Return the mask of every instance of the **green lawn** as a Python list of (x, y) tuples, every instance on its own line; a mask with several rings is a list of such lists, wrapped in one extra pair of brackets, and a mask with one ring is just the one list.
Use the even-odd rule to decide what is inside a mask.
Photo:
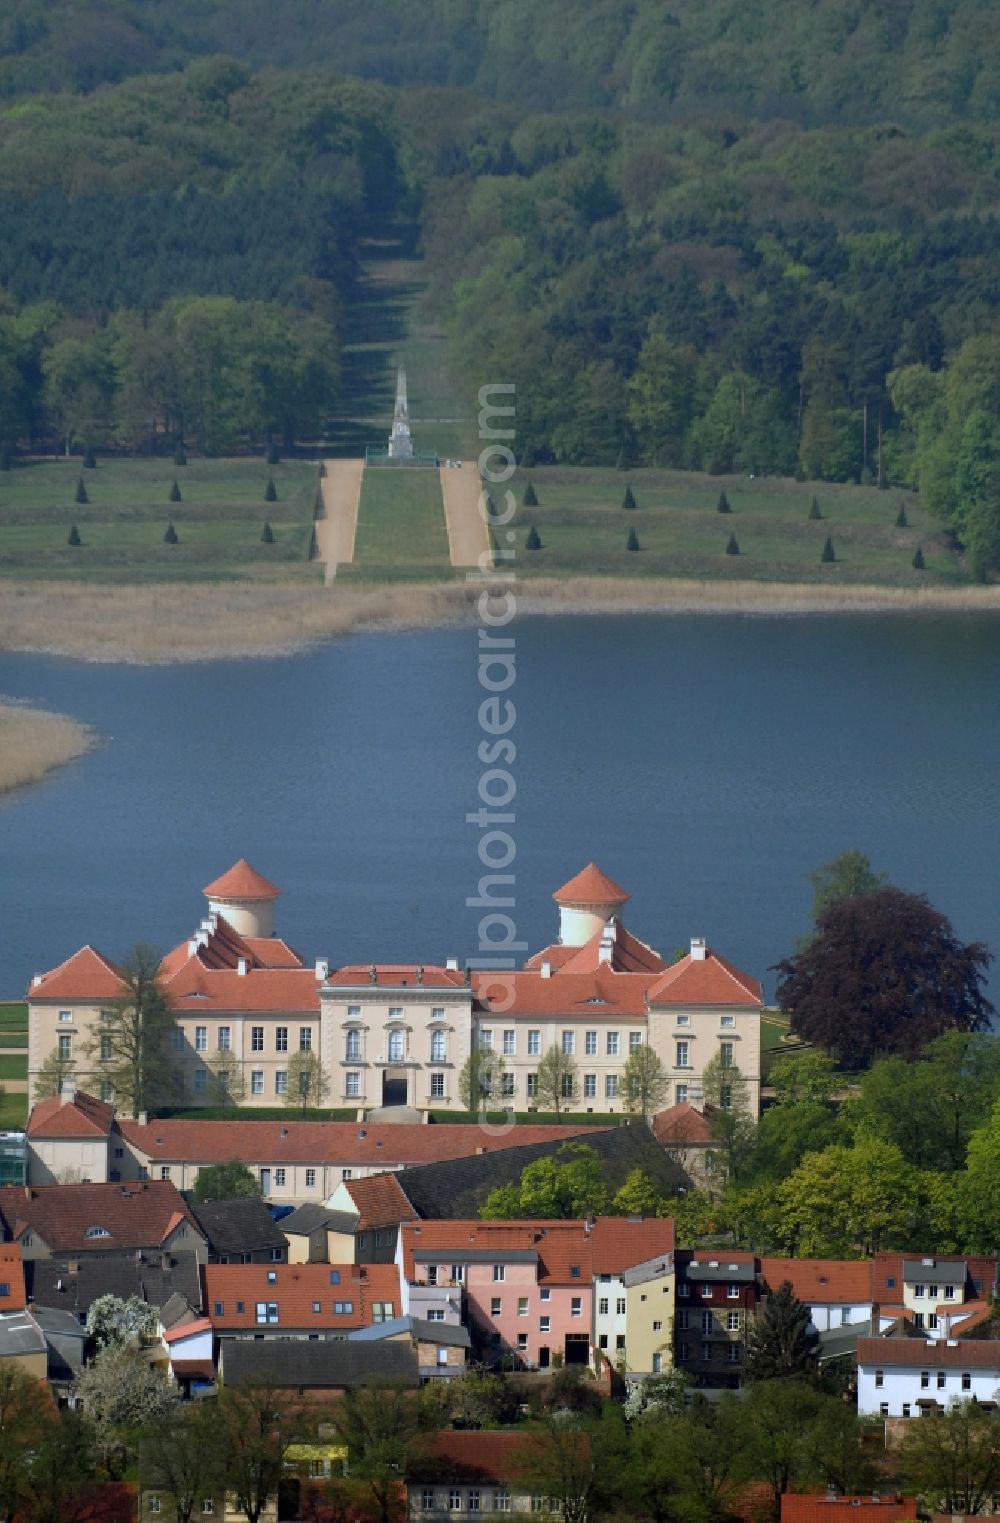
[(292, 1107), (206, 1106), (186, 1108), (163, 1108), (154, 1113), (159, 1117), (173, 1119), (200, 1120), (227, 1120), (294, 1121), (304, 1119), (310, 1121), (334, 1121), (355, 1120), (358, 1109), (343, 1109), (309, 1108), (304, 1117), (300, 1109)]
[(26, 1050), (20, 1053), (0, 1052), (0, 1082), (7, 1080), (27, 1080), (27, 1054)]
[[(638, 470), (626, 474), (610, 469), (547, 467), (519, 471), (511, 486), (520, 502), (529, 479), (539, 500), (537, 507), (520, 506), (513, 524), (519, 576), (602, 574), (807, 582), (835, 585), (875, 583), (908, 587), (965, 583), (969, 580), (940, 527), (911, 492), (822, 483), (801, 483), (785, 478), (710, 477), (702, 474), (662, 470)], [(837, 556), (834, 564), (821, 564), (821, 551), (829, 534)], [(535, 526), (543, 544), (539, 551), (524, 548), (529, 527)], [(911, 564), (916, 545), (922, 545), (927, 569), (915, 572)], [(621, 507), (626, 484), (631, 486), (638, 507), (631, 511)], [(814, 522), (807, 517), (813, 495), (818, 498), (823, 518)], [(720, 490), (724, 489), (732, 510), (728, 515), (716, 511)], [(636, 531), (641, 549), (631, 552), (625, 547), (630, 528)], [(897, 529), (894, 522), (902, 502), (909, 526)], [(730, 534), (737, 538), (739, 555), (725, 554)]]
[[(623, 1118), (622, 1114), (564, 1112), (557, 1116), (555, 1112), (501, 1112), (487, 1112), (486, 1121), (492, 1125), (501, 1125), (512, 1120), (520, 1125), (556, 1126), (561, 1125), (584, 1126), (615, 1126), (621, 1124)], [(455, 1124), (477, 1123), (482, 1119), (479, 1112), (440, 1110), (434, 1110), (429, 1113), (434, 1123)]]
[(27, 1119), (28, 1110), (27, 1105), (27, 1097), (26, 1093), (0, 1095), (0, 1129), (23, 1129)]
[(407, 580), (450, 577), (452, 573), (438, 470), (428, 467), (375, 467), (366, 468), (363, 479), (353, 566), (338, 567), (338, 581), (346, 571), (354, 579), (382, 579), (385, 574)]
[[(314, 580), (321, 573), (309, 560), (317, 476), (315, 464), (299, 460), (269, 468), (261, 459), (197, 460), (179, 468), (170, 460), (100, 459), (96, 470), (82, 470), (80, 459), (28, 462), (0, 475), (0, 575), (126, 582), (209, 579)], [(269, 504), (264, 497), (268, 477), (274, 480), (278, 500)], [(74, 502), (78, 479), (83, 478), (89, 503)], [(180, 542), (165, 545), (164, 532), (172, 521)], [(70, 528), (76, 524), (82, 543), (78, 548), (67, 545)], [(265, 522), (270, 524), (275, 542), (267, 546), (260, 539)], [(169, 491), (176, 478), (183, 501), (169, 502)]]
[(28, 1007), (26, 1003), (21, 1001), (0, 1001), (0, 1033), (11, 1031), (23, 1031), (26, 1037), (28, 1021)]

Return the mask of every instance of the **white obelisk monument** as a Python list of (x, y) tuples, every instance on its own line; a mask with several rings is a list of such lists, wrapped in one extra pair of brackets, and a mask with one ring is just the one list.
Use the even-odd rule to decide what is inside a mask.
[(396, 397), (393, 424), (388, 444), (388, 456), (392, 459), (412, 459), (414, 455), (413, 441), (410, 434), (405, 367), (399, 366), (397, 373)]

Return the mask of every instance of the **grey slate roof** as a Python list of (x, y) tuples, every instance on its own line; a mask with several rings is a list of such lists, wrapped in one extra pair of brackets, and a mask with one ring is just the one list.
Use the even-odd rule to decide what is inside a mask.
[(858, 1322), (820, 1332), (819, 1337), (819, 1358), (821, 1363), (827, 1360), (849, 1356), (855, 1357), (859, 1338), (879, 1337), (878, 1318), (869, 1318)]
[(348, 1341), (356, 1342), (375, 1343), (410, 1333), (421, 1342), (433, 1342), (442, 1346), (471, 1347), (471, 1339), (467, 1328), (459, 1324), (440, 1323), (410, 1316), (402, 1316), (388, 1321), (357, 1329), (348, 1334)]
[(298, 1388), (336, 1388), (390, 1380), (417, 1387), (419, 1378), (416, 1356), (411, 1346), (402, 1342), (361, 1344), (349, 1339), (314, 1341), (272, 1338), (263, 1340), (223, 1339), (220, 1352), (220, 1373), (228, 1383), (259, 1383)]
[(259, 1195), (228, 1200), (199, 1202), (190, 1199), (189, 1207), (207, 1240), (212, 1258), (225, 1256), (241, 1258), (244, 1253), (287, 1248), (286, 1238)]
[(44, 1334), (28, 1310), (0, 1314), (0, 1358), (12, 1357), (47, 1352), (47, 1346)]
[(966, 1261), (961, 1259), (933, 1259), (929, 1261), (903, 1258), (903, 1282), (925, 1282), (952, 1283), (964, 1285), (968, 1274), (968, 1266)]
[(668, 1196), (689, 1185), (688, 1177), (656, 1140), (648, 1127), (638, 1121), (584, 1137), (566, 1138), (553, 1126), (553, 1141), (516, 1147), (405, 1169), (396, 1173), (396, 1179), (422, 1218), (475, 1218), (490, 1191), (497, 1186), (517, 1181), (523, 1168), (534, 1160), (552, 1155), (567, 1141), (576, 1141), (594, 1149), (601, 1157), (605, 1181), (612, 1192), (620, 1186), (631, 1169), (638, 1167), (649, 1176), (658, 1192)]
[(125, 1299), (136, 1294), (153, 1306), (164, 1308), (172, 1296), (179, 1295), (195, 1310), (200, 1311), (202, 1304), (200, 1277), (196, 1253), (183, 1251), (171, 1256), (170, 1268), (163, 1268), (158, 1255), (153, 1262), (145, 1260), (80, 1259), (79, 1268), (70, 1273), (66, 1259), (41, 1259), (25, 1262), (27, 1296), (36, 1304), (86, 1314), (92, 1301), (106, 1293)]
[(321, 1203), (304, 1203), (282, 1220), (282, 1226), (286, 1235), (307, 1236), (321, 1229), (349, 1235), (354, 1235), (358, 1218), (351, 1213), (332, 1210)]

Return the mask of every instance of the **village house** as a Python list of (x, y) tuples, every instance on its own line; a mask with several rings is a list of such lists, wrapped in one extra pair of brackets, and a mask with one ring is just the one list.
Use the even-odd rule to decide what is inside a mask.
[(902, 1337), (860, 1338), (857, 1347), (858, 1412), (863, 1415), (902, 1418), (917, 1417), (948, 1406), (950, 1402), (974, 1400), (988, 1410), (996, 1410), (1000, 1385), (1000, 1341), (990, 1340)]
[(6, 1238), (18, 1244), (25, 1260), (63, 1256), (109, 1258), (135, 1257), (140, 1253), (164, 1255), (187, 1250), (203, 1261), (207, 1256), (207, 1242), (188, 1205), (171, 1182), (158, 1180), (145, 1183), (97, 1183), (0, 1188), (0, 1213)]
[(784, 1492), (781, 1497), (781, 1523), (904, 1523), (917, 1518), (917, 1500), (915, 1496), (905, 1497), (875, 1493), (866, 1495), (825, 1493), (817, 1494)]
[(513, 1513), (542, 1513), (554, 1515), (547, 1498), (529, 1472), (532, 1468), (524, 1434), (510, 1429), (483, 1432), (441, 1431), (430, 1435), (412, 1456), (406, 1471), (406, 1512), (408, 1523), (428, 1523), (440, 1516), (476, 1523), (484, 1516), (497, 1516)]
[(674, 1355), (677, 1366), (690, 1372), (699, 1388), (737, 1388), (741, 1387), (747, 1323), (757, 1303), (756, 1261), (752, 1253), (721, 1250), (683, 1250), (675, 1253), (677, 1309), (675, 1323)]
[(401, 1313), (399, 1272), (395, 1265), (358, 1266), (313, 1264), (237, 1265), (208, 1264), (203, 1267), (203, 1302), (215, 1339), (275, 1337), (314, 1340), (346, 1337), (352, 1330), (390, 1321)]

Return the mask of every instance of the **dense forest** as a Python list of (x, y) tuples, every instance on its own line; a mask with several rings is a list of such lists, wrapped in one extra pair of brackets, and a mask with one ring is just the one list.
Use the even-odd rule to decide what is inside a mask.
[(986, 0), (818, 0), (818, 4), (618, 0), (494, 0), (281, 1), (165, 0), (14, 0), (0, 25), (0, 439), (8, 446), (40, 438), (133, 444), (173, 431), (211, 449), (277, 431), (287, 439), (314, 433), (338, 401), (338, 339), (363, 240), (399, 217), (419, 218), (434, 304), (451, 332), (455, 371), (473, 395), (485, 378), (517, 381), (520, 452), (529, 460), (665, 465), (915, 484), (954, 532), (980, 576), (1000, 561), (1000, 269), (998, 265), (1000, 46)]

